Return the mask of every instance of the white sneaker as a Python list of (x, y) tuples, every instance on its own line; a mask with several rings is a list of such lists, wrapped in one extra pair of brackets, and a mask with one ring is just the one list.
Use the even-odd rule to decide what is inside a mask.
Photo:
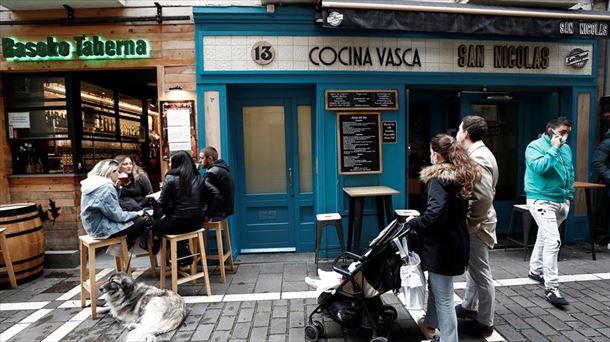
[(121, 246), (119, 245), (112, 245), (107, 248), (106, 253), (107, 254), (112, 256), (119, 257), (121, 256)]

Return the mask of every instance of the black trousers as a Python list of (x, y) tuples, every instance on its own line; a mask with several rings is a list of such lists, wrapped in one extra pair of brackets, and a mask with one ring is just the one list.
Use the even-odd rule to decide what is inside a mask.
[(162, 217), (158, 226), (155, 232), (158, 237), (165, 234), (181, 234), (191, 232), (199, 229), (203, 227), (204, 217), (202, 214), (201, 216), (185, 217), (170, 217), (166, 216)]
[(127, 228), (112, 235), (108, 238), (112, 238), (120, 236), (127, 236), (126, 238), (129, 249), (134, 245), (135, 241), (140, 235), (144, 233), (146, 227), (146, 223), (143, 217), (139, 216), (133, 220), (133, 224)]

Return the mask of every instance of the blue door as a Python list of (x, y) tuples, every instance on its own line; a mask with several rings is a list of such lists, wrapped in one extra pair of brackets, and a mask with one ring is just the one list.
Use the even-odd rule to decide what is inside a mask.
[[(302, 228), (312, 226), (313, 216), (312, 129), (313, 112), (311, 98), (294, 96), (260, 97), (238, 98), (233, 102), (230, 116), (238, 138), (235, 144), (235, 154), (239, 167), (237, 171), (237, 203), (239, 210), (241, 253), (292, 251), (303, 250), (302, 241), (298, 241)], [(277, 93), (267, 90), (266, 94)], [(251, 97), (253, 92), (248, 92)]]

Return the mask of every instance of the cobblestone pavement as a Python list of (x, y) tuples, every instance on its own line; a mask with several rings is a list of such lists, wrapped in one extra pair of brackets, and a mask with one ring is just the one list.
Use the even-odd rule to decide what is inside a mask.
[[(304, 283), (305, 276), (316, 276), (312, 252), (303, 254), (247, 255), (238, 257), (236, 273), (228, 273), (226, 285), (221, 283), (218, 271), (211, 267), (212, 297), (204, 296), (201, 281), (197, 286), (181, 285), (178, 292), (187, 300), (188, 315), (183, 325), (175, 331), (160, 336), (160, 341), (305, 341), (304, 329), (309, 315), (316, 306), (315, 291)], [(562, 282), (560, 288), (571, 303), (564, 311), (554, 307), (543, 298), (543, 287), (526, 278), (528, 262), (523, 261), (523, 251), (515, 249), (492, 251), (491, 256), (497, 288), (496, 332), (489, 341), (610, 341), (610, 254), (607, 249), (598, 248), (598, 261), (591, 261), (591, 254), (582, 247), (573, 245), (563, 248), (559, 268)], [(45, 270), (42, 277), (13, 289), (0, 290), (0, 341), (119, 341), (124, 339), (126, 330), (107, 315), (99, 315), (97, 321), (90, 318), (91, 308), (80, 308), (78, 269)], [(382, 300), (398, 309), (398, 319), (391, 329), (390, 341), (419, 341), (424, 339), (414, 320), (419, 313), (406, 311), (394, 294), (384, 294)], [(366, 331), (345, 331), (339, 325), (328, 318), (324, 318), (326, 336), (320, 341), (369, 341), (371, 337)], [(132, 261), (138, 280), (158, 286), (159, 280), (153, 279), (149, 271), (146, 257)], [(98, 260), (98, 275), (111, 274), (112, 260), (101, 254)], [(463, 296), (464, 277), (457, 277), (455, 281), (456, 301)], [(475, 337), (461, 336), (463, 341), (479, 341)]]

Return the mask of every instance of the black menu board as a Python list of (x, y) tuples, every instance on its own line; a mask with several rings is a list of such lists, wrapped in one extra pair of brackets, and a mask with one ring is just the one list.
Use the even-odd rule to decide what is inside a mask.
[(325, 109), (337, 111), (346, 110), (398, 110), (398, 94), (397, 90), (326, 90), (325, 95)]
[(338, 113), (337, 118), (339, 155), (339, 174), (357, 174), (382, 173), (382, 153), (380, 135), (380, 112), (376, 113)]

